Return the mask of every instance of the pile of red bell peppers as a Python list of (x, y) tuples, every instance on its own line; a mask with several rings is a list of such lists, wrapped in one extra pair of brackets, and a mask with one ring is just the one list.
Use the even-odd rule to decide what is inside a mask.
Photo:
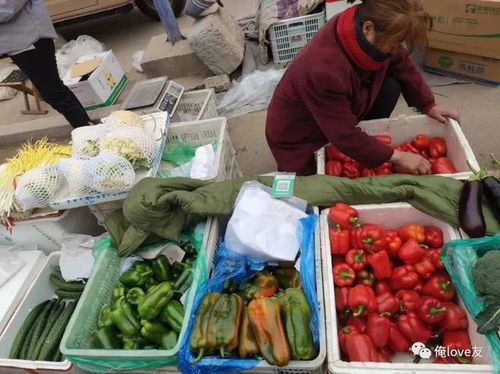
[(440, 252), (443, 242), (443, 233), (439, 228), (431, 226), (424, 227), (418, 224), (404, 224), (397, 230), (388, 230), (379, 225), (367, 223), (360, 224), (358, 211), (349, 205), (337, 203), (329, 211), (329, 235), (332, 260), (336, 307), (338, 319), (338, 337), (341, 351), (349, 361), (391, 362), (391, 357), (398, 352), (409, 353), (414, 342), (421, 342), (431, 349), (438, 345), (469, 353), (445, 359), (437, 357), (434, 363), (472, 363), (472, 350), (467, 330), (468, 322), (466, 311), (457, 302), (454, 286), (441, 261)]
[[(447, 146), (445, 140), (440, 137), (434, 137), (430, 138), (424, 134), (418, 134), (412, 141), (406, 142), (394, 147), (395, 150), (419, 154), (431, 162), (432, 168), (431, 170), (432, 174), (443, 174), (456, 173), (454, 166), (450, 159), (446, 157), (447, 151)], [(387, 162), (374, 169), (368, 169), (361, 166), (358, 162), (342, 153), (333, 146), (330, 145), (325, 147), (326, 160), (325, 171), (326, 175), (347, 177), (352, 179), (354, 178), (393, 174), (395, 172), (391, 163)], [(374, 137), (379, 141), (390, 146), (392, 145), (392, 139), (390, 135), (379, 135)], [(410, 173), (403, 170), (398, 170), (399, 173)]]

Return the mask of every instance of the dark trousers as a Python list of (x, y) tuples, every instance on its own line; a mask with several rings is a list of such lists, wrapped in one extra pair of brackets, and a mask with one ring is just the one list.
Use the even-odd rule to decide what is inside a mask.
[(376, 119), (385, 118), (389, 118), (394, 109), (401, 93), (401, 85), (399, 81), (395, 78), (391, 77), (386, 77), (383, 83), (380, 91), (374, 103), (366, 115), (361, 120), (369, 120)]
[(59, 76), (55, 56), (55, 47), (52, 39), (41, 39), (34, 44), (35, 48), (10, 57), (14, 62), (29, 78), (33, 84), (38, 90), (45, 101), (65, 117), (68, 122), (74, 127), (84, 126), (89, 124), (90, 119), (83, 107), (71, 90), (65, 86)]

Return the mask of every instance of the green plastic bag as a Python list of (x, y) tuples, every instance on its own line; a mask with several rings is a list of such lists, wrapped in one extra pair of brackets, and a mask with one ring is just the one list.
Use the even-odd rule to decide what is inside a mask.
[(171, 143), (166, 145), (163, 152), (162, 157), (162, 161), (168, 161), (173, 163), (177, 165), (181, 165), (186, 163), (190, 161), (194, 157), (197, 146), (184, 142), (177, 142), (175, 143)]
[[(476, 291), (473, 283), (472, 270), (477, 260), (490, 250), (496, 250), (500, 249), (500, 233), (493, 237), (487, 237), (476, 239), (456, 240), (446, 243), (442, 250), (441, 255), (442, 260), (464, 304), (470, 315), (474, 317), (485, 308), (485, 304), (483, 300)], [(490, 331), (486, 336), (490, 349), (491, 362), (494, 373), (500, 374), (500, 338), (497, 332)]]

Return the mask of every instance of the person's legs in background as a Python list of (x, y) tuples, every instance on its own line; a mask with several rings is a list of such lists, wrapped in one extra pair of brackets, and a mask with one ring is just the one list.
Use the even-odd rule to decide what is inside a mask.
[(55, 47), (52, 39), (41, 39), (34, 44), (35, 49), (29, 50), (16, 55), (10, 56), (14, 62), (29, 78), (33, 84), (38, 90), (45, 101), (65, 117), (68, 122), (74, 127), (84, 126), (89, 124), (90, 118), (81, 104), (73, 93), (61, 80), (58, 73), (55, 55)]
[(395, 107), (401, 93), (401, 85), (397, 79), (392, 77), (386, 77), (383, 83), (380, 91), (373, 105), (368, 112), (361, 120), (368, 120), (384, 118), (389, 118)]

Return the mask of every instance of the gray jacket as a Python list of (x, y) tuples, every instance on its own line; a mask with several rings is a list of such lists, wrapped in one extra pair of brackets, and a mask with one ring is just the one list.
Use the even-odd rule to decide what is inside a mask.
[(56, 38), (57, 36), (54, 28), (44, 4), (42, 0), (0, 0), (0, 56), (6, 54), (10, 54), (27, 49), (34, 43), (40, 39), (45, 38)]

